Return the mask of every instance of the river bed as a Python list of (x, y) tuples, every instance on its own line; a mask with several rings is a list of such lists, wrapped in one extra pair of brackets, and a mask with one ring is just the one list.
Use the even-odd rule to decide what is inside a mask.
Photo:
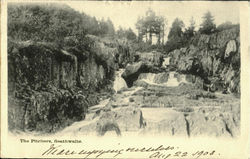
[[(98, 124), (111, 124), (116, 125), (121, 132), (121, 136), (152, 135), (179, 135), (187, 137), (201, 135), (207, 135), (228, 137), (236, 136), (239, 134), (238, 130), (240, 118), (239, 119), (240, 111), (239, 113), (240, 101), (237, 99), (233, 98), (225, 98), (225, 95), (216, 94), (217, 98), (215, 99), (203, 98), (196, 100), (187, 98), (185, 93), (179, 97), (180, 91), (187, 91), (179, 88), (181, 87), (185, 88), (181, 83), (191, 84), (186, 81), (186, 76), (173, 72), (164, 75), (168, 76), (167, 80), (160, 83), (157, 79), (158, 74), (148, 74), (144, 75), (139, 79), (151, 86), (150, 89), (146, 87), (134, 86), (128, 88), (125, 81), (121, 76), (124, 70), (122, 69), (116, 72), (116, 77), (114, 83), (114, 89), (116, 93), (111, 98), (103, 100), (97, 105), (90, 107), (84, 121), (76, 122), (56, 134), (63, 135), (94, 135), (92, 136), (98, 135)], [(117, 136), (117, 133), (114, 127), (105, 130), (104, 136)], [(187, 133), (187, 124), (189, 124), (190, 129)], [(190, 92), (196, 92), (191, 88)], [(225, 116), (221, 117), (221, 114), (225, 114)], [(231, 103), (226, 101), (232, 100)], [(203, 126), (207, 124), (207, 128)], [(231, 125), (230, 129), (227, 125)], [(234, 106), (232, 110), (232, 105)]]

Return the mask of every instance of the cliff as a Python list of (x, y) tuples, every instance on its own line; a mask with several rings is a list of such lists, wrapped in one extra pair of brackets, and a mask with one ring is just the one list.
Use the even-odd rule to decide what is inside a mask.
[(191, 74), (199, 77), (202, 79), (204, 88), (216, 91), (217, 90), (224, 89), (224, 92), (240, 93), (240, 44), (239, 25), (230, 29), (224, 30), (210, 35), (200, 34), (196, 35), (190, 42), (190, 45), (187, 47), (175, 50), (169, 53), (170, 58), (171, 56), (170, 64), (175, 66), (179, 72)]
[(51, 43), (28, 41), (19, 42), (11, 40), (8, 41), (8, 86), (9, 104), (8, 108), (9, 118), (9, 129), (14, 130), (33, 131), (54, 132), (70, 124), (75, 121), (83, 120), (89, 106), (97, 104), (101, 95), (104, 98), (110, 94), (113, 90), (112, 85), (114, 78), (114, 72), (117, 67), (114, 56), (117, 54), (117, 49), (109, 47), (89, 35), (88, 39), (92, 41), (89, 46), (89, 49), (82, 52), (67, 48), (61, 48)]

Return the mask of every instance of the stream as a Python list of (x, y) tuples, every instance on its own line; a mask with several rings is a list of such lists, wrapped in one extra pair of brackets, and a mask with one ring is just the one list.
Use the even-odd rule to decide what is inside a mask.
[[(198, 91), (190, 85), (181, 85), (181, 83), (188, 83), (185, 74), (180, 74), (174, 71), (158, 73), (141, 73), (136, 81), (149, 84), (142, 87), (136, 84), (129, 88), (122, 76), (124, 69), (121, 69), (115, 72), (115, 78), (113, 86), (115, 93), (111, 98), (100, 101), (100, 103), (94, 106), (89, 107), (88, 112), (84, 120), (76, 122), (60, 131), (55, 135), (80, 136), (93, 136), (100, 135), (100, 132), (103, 132), (101, 136), (119, 136), (119, 131), (122, 136), (155, 135), (176, 136), (174, 135), (189, 137), (199, 135), (218, 136), (229, 137), (236, 136), (238, 134), (238, 129), (240, 100), (236, 99), (231, 96), (216, 93), (216, 98), (202, 97), (198, 99), (189, 98), (190, 93), (185, 93), (188, 91), (194, 92)], [(163, 67), (168, 67), (170, 59), (168, 58), (164, 58)], [(206, 91), (198, 90), (206, 95)], [(224, 118), (221, 114), (225, 114)], [(232, 127), (228, 127), (229, 123)]]
[[(74, 135), (78, 134), (84, 126), (85, 130), (86, 128), (90, 127), (89, 130), (91, 132), (87, 132), (87, 135), (95, 135), (95, 131), (92, 129), (99, 118), (95, 116), (96, 112), (103, 109), (107, 106), (110, 101), (110, 99), (111, 98), (100, 101), (100, 103), (94, 106), (89, 107), (88, 112), (85, 119), (81, 121), (77, 122), (75, 122), (71, 125), (65, 128), (61, 131), (56, 134), (59, 135)], [(123, 100), (125, 103), (129, 103), (129, 98), (135, 93), (143, 89), (143, 87), (137, 87), (133, 86), (132, 88), (128, 88), (126, 83), (122, 76), (121, 76), (124, 71), (124, 69), (119, 69), (115, 74), (115, 78), (113, 87), (116, 93), (121, 90), (127, 88), (127, 90), (126, 91), (122, 91)], [(157, 83), (155, 82), (158, 75), (153, 73), (148, 73), (144, 79), (141, 79), (144, 81), (152, 85), (174, 87), (178, 86), (181, 82), (186, 82), (185, 79), (185, 75), (181, 75), (180, 77), (181, 81), (177, 79), (177, 73), (173, 71), (169, 73), (168, 81), (163, 83)], [(141, 108), (145, 120), (150, 121), (154, 121), (154, 122), (162, 120), (166, 114), (171, 114), (172, 110), (164, 108), (159, 109), (153, 108)], [(109, 132), (106, 134), (113, 135), (117, 135), (113, 132)], [(152, 116), (152, 112), (153, 112), (159, 115), (156, 116)], [(131, 134), (131, 132), (128, 132), (124, 133), (123, 131), (123, 136), (126, 134)], [(82, 135), (85, 133), (79, 133), (82, 134)]]

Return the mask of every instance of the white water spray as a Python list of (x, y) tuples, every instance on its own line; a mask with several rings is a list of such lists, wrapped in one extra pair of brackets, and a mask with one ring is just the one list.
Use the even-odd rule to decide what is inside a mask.
[(115, 76), (114, 86), (113, 87), (116, 92), (122, 89), (123, 88), (127, 88), (127, 85), (125, 81), (121, 76), (124, 71), (124, 69), (120, 69), (119, 71), (116, 71)]
[(165, 59), (164, 57), (164, 60), (162, 64), (163, 67), (165, 67), (169, 65), (170, 63), (170, 57), (166, 57)]
[(174, 77), (176, 72), (170, 72), (169, 75), (168, 81), (166, 82), (166, 86), (173, 87), (180, 85), (179, 84), (179, 83), (176, 77)]

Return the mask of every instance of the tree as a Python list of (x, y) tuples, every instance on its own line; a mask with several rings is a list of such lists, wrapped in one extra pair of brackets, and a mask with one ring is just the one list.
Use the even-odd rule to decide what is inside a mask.
[(119, 28), (116, 32), (117, 37), (119, 38), (123, 38), (125, 34), (123, 29), (120, 25)]
[(182, 30), (184, 26), (184, 25), (183, 21), (177, 18), (176, 18), (172, 24), (172, 25), (169, 32), (168, 36), (168, 40), (166, 44), (166, 51), (169, 52), (175, 49), (177, 49), (181, 47), (185, 44), (185, 39), (183, 35), (184, 35), (184, 34)]
[(208, 12), (206, 12), (202, 18), (203, 18), (203, 21), (201, 25), (200, 31), (201, 33), (210, 34), (215, 31), (216, 27), (216, 25), (214, 23), (214, 18), (209, 10)]
[(127, 30), (120, 27), (119, 28), (116, 33), (118, 38), (125, 38), (129, 40), (136, 40), (137, 36), (136, 35), (132, 30), (131, 28), (127, 29)]
[(233, 22), (227, 21), (219, 25), (216, 29), (218, 31), (220, 31), (232, 28), (233, 27), (238, 26), (234, 24), (231, 23)]
[(190, 26), (185, 30), (184, 35), (186, 39), (187, 40), (188, 40), (192, 37), (194, 36), (195, 32), (195, 22), (193, 18), (193, 16), (190, 20)]
[(156, 16), (155, 12), (153, 10), (149, 8), (146, 13), (146, 16), (144, 17), (139, 17), (136, 24), (136, 27), (138, 31), (138, 37), (140, 41), (142, 41), (144, 36), (146, 40), (149, 44), (152, 44), (152, 37), (153, 35), (158, 36), (158, 42), (160, 45), (161, 38), (165, 37), (161, 35), (164, 35), (165, 19), (161, 16)]
[(142, 41), (143, 39), (143, 37), (146, 33), (147, 32), (146, 27), (144, 24), (144, 18), (142, 17), (138, 17), (137, 21), (135, 25), (136, 25), (136, 29), (138, 30), (138, 41)]
[(77, 48), (77, 50), (81, 50), (81, 48), (85, 49), (85, 46), (89, 46), (89, 42), (86, 40), (85, 35), (90, 34), (98, 36), (113, 36), (115, 32), (113, 24), (109, 18), (106, 22), (103, 18), (100, 22), (95, 17), (91, 17), (84, 13), (80, 13), (66, 5), (44, 4), (32, 4), (28, 5), (24, 4), (13, 4), (15, 3), (8, 5), (8, 37), (17, 40), (21, 41), (25, 41), (29, 40), (34, 41), (50, 42), (60, 47)]
[(168, 39), (172, 40), (171, 39), (181, 38), (183, 36), (183, 32), (182, 30), (184, 26), (184, 25), (183, 21), (177, 18), (176, 18), (172, 24), (171, 28), (168, 35)]
[(137, 38), (135, 33), (133, 32), (131, 28), (129, 28), (129, 29), (125, 31), (126, 38), (129, 40), (136, 40), (136, 38)]
[(115, 32), (114, 26), (111, 20), (108, 18), (106, 23), (107, 23), (108, 30), (107, 34), (111, 36), (114, 36)]

